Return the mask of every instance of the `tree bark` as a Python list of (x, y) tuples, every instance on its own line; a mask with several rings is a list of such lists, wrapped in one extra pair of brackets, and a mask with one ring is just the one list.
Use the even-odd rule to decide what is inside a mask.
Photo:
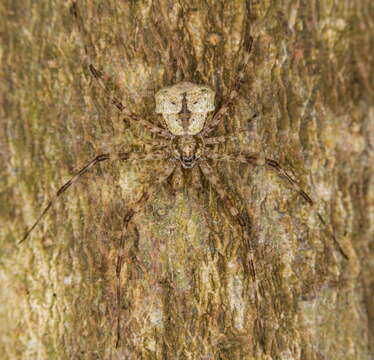
[[(77, 21), (72, 10), (73, 3), (54, 0), (4, 0), (1, 9), (1, 160), (0, 341), (1, 359), (304, 359), (371, 359), (374, 355), (374, 277), (373, 273), (374, 195), (374, 85), (374, 6), (372, 0), (350, 1), (167, 1), (80, 1), (76, 4), (83, 21)], [(43, 222), (20, 247), (17, 243), (61, 185), (98, 154), (114, 151), (148, 151), (155, 138), (140, 124), (131, 124), (119, 113), (91, 75), (87, 66), (90, 62), (107, 75), (108, 88), (132, 111), (160, 127), (160, 118), (155, 113), (154, 92), (183, 80), (215, 88), (217, 106), (222, 104), (242, 65), (244, 37), (254, 37), (252, 53), (239, 94), (214, 135), (237, 134), (237, 139), (216, 147), (221, 154), (262, 152), (294, 176), (316, 204), (311, 208), (278, 173), (266, 168), (218, 161), (210, 163), (247, 221), (250, 244), (254, 254), (255, 282), (248, 268), (248, 250), (240, 226), (231, 217), (216, 192), (197, 170), (165, 183), (130, 222), (123, 251), (124, 259), (120, 280), (121, 288), (120, 344), (115, 349), (118, 306), (116, 301), (116, 265), (124, 216), (145, 190), (149, 191), (166, 165), (162, 161), (131, 163), (109, 161), (96, 166), (58, 199)]]

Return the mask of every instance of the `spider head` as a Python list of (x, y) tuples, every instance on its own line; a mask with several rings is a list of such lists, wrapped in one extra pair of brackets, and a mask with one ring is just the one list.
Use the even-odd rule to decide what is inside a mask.
[(182, 167), (188, 169), (192, 168), (195, 164), (201, 157), (204, 149), (204, 145), (203, 141), (201, 137), (191, 136), (181, 136), (179, 137), (175, 137), (172, 143), (172, 152), (175, 159), (180, 161)]
[(163, 118), (168, 129), (173, 134), (179, 136), (187, 135), (192, 136), (198, 134), (203, 128), (206, 120), (207, 114), (215, 109), (214, 102), (215, 92), (207, 86), (194, 84), (189, 82), (183, 82), (172, 86), (164, 88), (157, 92), (155, 96), (156, 100), (156, 113), (162, 114)]

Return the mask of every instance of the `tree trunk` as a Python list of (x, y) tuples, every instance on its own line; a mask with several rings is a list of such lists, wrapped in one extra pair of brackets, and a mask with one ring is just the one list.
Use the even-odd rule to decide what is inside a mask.
[[(373, 163), (374, 159), (374, 6), (372, 0), (350, 1), (152, 1), (80, 1), (76, 3), (53, 0), (4, 0), (1, 9), (1, 172), (0, 345), (1, 359), (282, 359), (371, 359), (374, 355), (374, 278), (373, 271), (374, 197)], [(254, 39), (252, 52), (238, 96), (213, 135), (237, 134), (237, 138), (214, 148), (222, 154), (260, 152), (279, 163), (316, 203), (312, 208), (285, 179), (266, 167), (215, 161), (209, 163), (234, 200), (235, 206), (247, 220), (245, 231), (251, 243), (248, 247), (241, 226), (233, 220), (216, 191), (198, 170), (174, 174), (130, 221), (122, 251), (120, 245), (124, 216), (145, 191), (151, 190), (165, 167), (165, 161), (127, 162), (101, 162), (58, 198), (43, 221), (23, 244), (17, 245), (27, 227), (31, 225), (62, 184), (97, 155), (112, 151), (148, 152), (156, 138), (139, 123), (131, 123), (118, 111), (86, 66), (91, 63), (104, 74), (107, 87), (133, 112), (161, 127), (160, 116), (155, 114), (154, 94), (163, 87), (184, 81), (210, 85), (216, 92), (216, 107), (222, 104), (243, 65), (243, 40), (250, 34)], [(118, 315), (116, 263), (119, 253), (124, 257), (120, 280), (120, 343), (115, 348)], [(249, 248), (253, 250), (255, 278), (249, 268)]]

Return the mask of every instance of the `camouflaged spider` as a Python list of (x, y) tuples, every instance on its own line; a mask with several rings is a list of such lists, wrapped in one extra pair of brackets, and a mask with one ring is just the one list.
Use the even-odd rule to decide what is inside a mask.
[[(157, 135), (162, 148), (146, 154), (142, 154), (131, 152), (105, 153), (97, 156), (61, 187), (50, 201), (32, 226), (28, 229), (20, 242), (25, 241), (57, 199), (72, 185), (77, 181), (90, 169), (102, 161), (111, 160), (129, 161), (142, 160), (165, 160), (165, 172), (157, 179), (157, 183), (144, 192), (138, 201), (128, 210), (123, 219), (122, 235), (120, 241), (120, 249), (123, 249), (128, 225), (133, 216), (143, 208), (151, 196), (161, 184), (171, 177), (175, 169), (180, 166), (187, 171), (195, 167), (199, 168), (204, 176), (216, 191), (232, 216), (241, 227), (243, 235), (248, 246), (248, 265), (253, 278), (256, 294), (257, 288), (253, 254), (247, 229), (248, 224), (245, 217), (239, 213), (228, 193), (222, 185), (218, 177), (208, 161), (213, 160), (239, 162), (259, 166), (267, 166), (275, 170), (279, 175), (287, 180), (290, 184), (305, 200), (313, 208), (314, 203), (308, 194), (301, 189), (296, 181), (275, 161), (265, 157), (258, 153), (223, 154), (209, 150), (209, 145), (224, 143), (232, 136), (209, 136), (225, 116), (237, 95), (244, 77), (253, 41), (251, 36), (244, 43), (244, 57), (242, 65), (234, 84), (222, 106), (214, 114), (215, 106), (215, 93), (210, 87), (203, 85), (197, 85), (190, 82), (181, 82), (169, 87), (163, 88), (156, 93), (156, 113), (161, 114), (164, 127), (159, 127), (139, 117), (124, 106), (120, 100), (112, 96), (103, 79), (103, 75), (90, 63), (89, 68), (90, 72), (110, 99), (112, 104), (128, 119), (142, 124), (144, 128)], [(116, 296), (118, 314), (117, 319), (117, 336), (116, 347), (118, 347), (120, 336), (120, 309), (121, 299), (120, 276), (124, 258), (122, 250), (117, 257), (116, 268), (117, 285)], [(317, 212), (319, 219), (325, 224), (320, 214)]]
[[(214, 137), (208, 136), (217, 126), (227, 113), (229, 108), (238, 94), (248, 61), (253, 40), (251, 36), (244, 45), (245, 54), (242, 68), (238, 75), (235, 83), (223, 105), (209, 119), (208, 115), (215, 110), (215, 92), (208, 86), (194, 84), (190, 82), (182, 82), (169, 87), (163, 88), (156, 93), (156, 113), (161, 114), (165, 128), (161, 128), (139, 117), (124, 106), (121, 101), (111, 95), (103, 80), (102, 74), (90, 63), (89, 67), (90, 71), (111, 100), (112, 104), (126, 117), (133, 121), (139, 122), (147, 129), (161, 138), (160, 143), (168, 145), (162, 149), (145, 154), (130, 152), (106, 153), (97, 156), (60, 188), (33, 225), (29, 228), (20, 242), (24, 241), (43, 218), (56, 199), (60, 196), (73, 184), (91, 168), (102, 161), (111, 160), (133, 161), (138, 160), (167, 160), (164, 176), (160, 177), (157, 182), (161, 184), (172, 175), (178, 163), (185, 169), (190, 169), (197, 165), (202, 173), (215, 189), (233, 217), (244, 228), (245, 221), (238, 211), (207, 160), (229, 161), (245, 163), (257, 166), (268, 166), (277, 171), (280, 176), (284, 177), (301, 196), (313, 207), (314, 203), (308, 194), (300, 188), (296, 181), (274, 160), (263, 157), (260, 153), (236, 154), (223, 154), (209, 150), (206, 146), (226, 142), (231, 136), (220, 136)], [(141, 198), (125, 216), (126, 225), (136, 212), (144, 206), (154, 189), (144, 193)]]

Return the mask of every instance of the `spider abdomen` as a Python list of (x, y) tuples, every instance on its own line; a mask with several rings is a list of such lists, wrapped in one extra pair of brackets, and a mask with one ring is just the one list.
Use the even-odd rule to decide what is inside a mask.
[(164, 88), (157, 92), (156, 96), (156, 113), (162, 114), (164, 122), (167, 128), (173, 135), (180, 136), (191, 136), (199, 134), (203, 129), (207, 118), (207, 114), (215, 109), (214, 101), (215, 93), (212, 89), (204, 85), (199, 85), (188, 82), (183, 82), (172, 86)]

